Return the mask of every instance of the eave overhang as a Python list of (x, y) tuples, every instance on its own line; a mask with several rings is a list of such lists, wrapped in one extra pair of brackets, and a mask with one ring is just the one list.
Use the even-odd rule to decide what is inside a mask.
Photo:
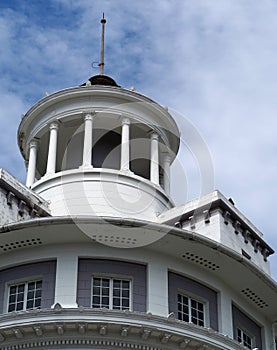
[[(0, 244), (13, 239), (13, 236), (20, 235), (21, 239), (29, 237), (32, 233), (41, 240), (40, 246), (57, 246), (67, 244), (73, 244), (98, 245), (104, 243), (90, 238), (81, 230), (87, 226), (89, 229), (106, 235), (113, 234), (117, 228), (121, 231), (125, 228), (125, 232), (129, 232), (133, 230), (138, 234), (149, 236), (159, 233), (161, 238), (144, 247), (138, 248), (157, 252), (173, 258), (183, 260), (183, 256), (186, 251), (212, 258), (213, 262), (219, 267), (214, 270), (198, 265), (192, 262), (184, 262), (187, 264), (191, 264), (201, 269), (206, 273), (213, 274), (215, 278), (222, 280), (234, 290), (243, 298), (267, 318), (272, 321), (277, 320), (277, 307), (276, 303), (277, 293), (277, 285), (275, 281), (255, 264), (233, 250), (215, 241), (194, 232), (141, 220), (105, 217), (48, 217), (11, 224), (3, 226), (0, 230)], [(248, 299), (242, 291), (248, 287), (264, 300), (264, 305), (259, 306), (258, 304)], [(109, 256), (109, 246), (106, 246), (107, 256)], [(0, 254), (5, 254), (8, 252), (1, 250)], [(169, 265), (167, 269), (172, 269)]]

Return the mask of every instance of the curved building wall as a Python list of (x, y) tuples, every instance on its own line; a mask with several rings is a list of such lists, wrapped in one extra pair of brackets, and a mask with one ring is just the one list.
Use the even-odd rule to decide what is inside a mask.
[[(34, 228), (37, 232), (43, 233), (44, 237), (63, 237), (60, 243), (55, 245), (41, 245), (35, 249), (23, 249), (9, 253), (2, 253), (1, 290), (3, 304), (7, 299), (6, 287), (8, 282), (23, 281), (35, 277), (41, 277), (46, 289), (42, 294), (41, 310), (36, 310), (35, 320), (27, 321), (36, 324), (47, 316), (47, 320), (55, 323), (62, 324), (65, 330), (63, 334), (61, 329), (60, 338), (72, 333), (72, 325), (66, 325), (69, 321), (64, 312), (74, 309), (79, 310), (75, 315), (74, 325), (85, 322), (86, 327), (90, 327), (87, 322), (95, 317), (108, 328), (108, 332), (112, 332), (113, 318), (128, 325), (132, 324), (137, 317), (141, 317), (140, 322), (147, 330), (153, 326), (157, 329), (162, 325), (167, 333), (174, 339), (173, 334), (182, 334), (191, 341), (198, 339), (200, 334), (206, 334), (201, 341), (207, 344), (214, 344), (215, 339), (220, 339), (218, 347), (211, 345), (211, 349), (236, 349), (237, 344), (235, 330), (238, 324), (248, 334), (252, 335), (255, 343), (266, 349), (272, 338), (271, 325), (264, 312), (245, 301), (238, 291), (234, 291), (230, 285), (223, 281), (224, 277), (219, 270), (206, 269), (173, 255), (170, 244), (174, 237), (168, 236), (154, 246), (131, 249), (120, 249), (106, 246), (89, 240), (81, 244), (81, 237), (73, 243), (66, 243), (66, 239), (73, 240), (72, 232), (76, 229), (75, 225), (65, 228), (46, 227)], [(122, 310), (101, 311), (97, 308), (91, 308), (92, 277), (127, 279), (131, 280), (132, 306), (127, 314)], [(192, 319), (188, 322), (180, 320), (178, 313), (178, 296), (179, 292), (205, 305), (205, 316), (208, 320), (203, 327), (195, 324)], [(34, 317), (31, 309), (27, 313), (22, 311), (17, 314), (17, 327), (21, 326), (21, 319), (23, 324), (26, 317)], [(77, 301), (76, 307), (66, 307), (69, 298)], [(156, 341), (152, 329), (148, 336), (147, 342)], [(18, 260), (18, 266), (6, 268), (11, 262)], [(6, 309), (2, 307), (5, 316), (8, 320), (12, 313), (7, 313)], [(187, 249), (193, 251), (193, 244), (187, 243)], [(161, 243), (165, 244), (163, 252), (158, 250)], [(27, 263), (31, 260), (36, 261), (40, 259), (44, 261), (33, 263)], [(0, 333), (7, 337), (7, 332), (2, 329)], [(49, 260), (49, 256), (56, 257), (57, 261)], [(159, 334), (158, 339), (162, 339), (164, 333)], [(90, 340), (95, 336), (92, 330)], [(232, 347), (225, 345), (231, 341)], [(180, 238), (177, 245), (182, 246)], [(201, 246), (197, 245), (196, 249), (200, 250)], [(77, 338), (83, 336), (77, 333)], [(58, 277), (58, 284), (54, 283)], [(60, 305), (57, 309), (57, 300)], [(220, 260), (224, 263), (222, 256)]]

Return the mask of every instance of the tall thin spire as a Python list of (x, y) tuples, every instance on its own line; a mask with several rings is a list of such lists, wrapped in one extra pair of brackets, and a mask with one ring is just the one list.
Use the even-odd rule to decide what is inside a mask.
[(101, 20), (102, 28), (101, 45), (101, 53), (99, 66), (100, 68), (100, 74), (103, 75), (104, 73), (104, 41), (105, 27), (106, 19), (104, 18), (104, 14), (103, 12), (103, 16)]

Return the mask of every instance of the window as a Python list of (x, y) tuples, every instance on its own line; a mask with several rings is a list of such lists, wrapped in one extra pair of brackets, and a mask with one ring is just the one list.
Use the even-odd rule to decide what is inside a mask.
[(194, 299), (184, 295), (180, 294), (178, 294), (178, 319), (187, 322), (191, 322), (199, 326), (204, 326), (205, 322), (205, 304)]
[(264, 349), (262, 338), (261, 326), (257, 324), (254, 320), (251, 319), (233, 304), (232, 307), (233, 329), (233, 335), (234, 339), (238, 341), (242, 345), (249, 349), (257, 348), (260, 349)]
[(99, 277), (93, 277), (92, 282), (92, 299), (91, 306), (94, 308), (104, 308), (120, 310), (130, 310), (130, 290), (131, 284), (130, 280), (124, 279), (115, 278)]
[(8, 307), (8, 312), (16, 311), (33, 309), (40, 308), (41, 304), (42, 280), (26, 282), (15, 284), (9, 286)]
[(245, 332), (242, 329), (238, 328), (237, 329), (237, 338), (238, 342), (242, 344), (246, 347), (250, 349), (252, 349), (252, 340), (250, 336)]

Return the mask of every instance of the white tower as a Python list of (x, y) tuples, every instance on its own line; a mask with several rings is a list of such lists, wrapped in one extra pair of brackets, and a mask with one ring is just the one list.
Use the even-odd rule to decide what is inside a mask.
[[(26, 186), (21, 184), (4, 170), (0, 170), (0, 200), (3, 207), (0, 220), (0, 350), (35, 349), (79, 349), (196, 350), (274, 349), (277, 319), (277, 286), (270, 276), (268, 258), (273, 252), (259, 231), (218, 191), (176, 208), (170, 198), (170, 166), (178, 151), (179, 133), (176, 123), (166, 109), (139, 93), (119, 87), (114, 80), (104, 74), (104, 47), (102, 38), (100, 74), (92, 77), (82, 86), (66, 89), (45, 97), (31, 108), (22, 119), (18, 132), (18, 141), (21, 152), (28, 165)], [(102, 18), (103, 37), (106, 20)]]
[[(173, 207), (169, 195), (169, 167), (168, 158), (172, 162), (178, 150), (179, 136), (176, 124), (168, 112), (155, 102), (133, 91), (120, 88), (111, 78), (104, 75), (90, 77), (89, 84), (60, 91), (46, 97), (30, 109), (23, 118), (19, 128), (19, 143), (22, 154), (29, 164), (26, 185), (51, 202), (50, 207), (53, 215), (78, 215), (121, 216), (136, 217), (154, 219), (160, 212)], [(34, 182), (36, 176), (38, 181)]]

